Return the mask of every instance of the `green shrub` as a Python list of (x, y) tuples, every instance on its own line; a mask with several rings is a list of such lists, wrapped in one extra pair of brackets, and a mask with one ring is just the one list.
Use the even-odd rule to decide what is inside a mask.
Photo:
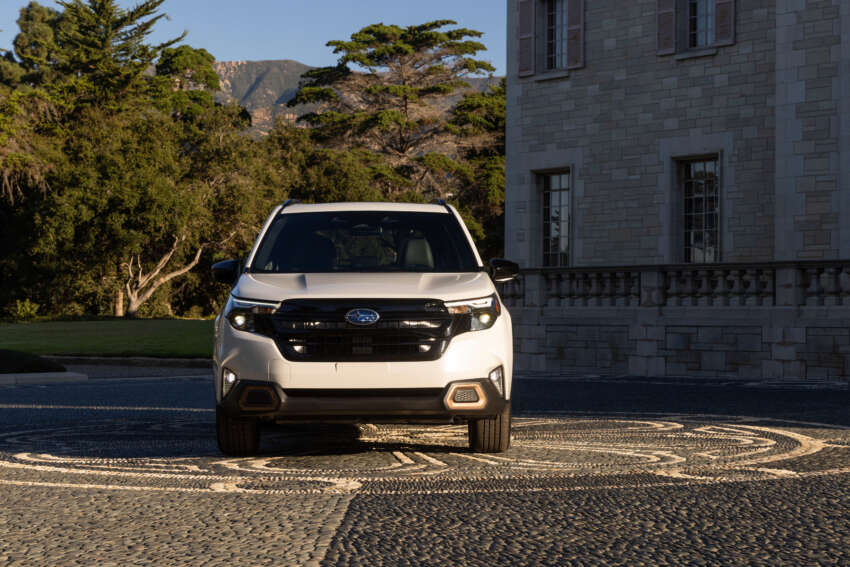
[(7, 310), (9, 316), (13, 321), (18, 322), (32, 321), (38, 316), (39, 304), (33, 302), (28, 299), (16, 300), (14, 305), (10, 306)]
[(187, 318), (194, 319), (200, 319), (204, 318), (204, 312), (203, 308), (199, 305), (194, 305), (187, 310), (186, 310), (183, 316)]
[(78, 318), (84, 316), (86, 313), (85, 309), (79, 302), (72, 301), (62, 307), (60, 311), (60, 316), (67, 318)]

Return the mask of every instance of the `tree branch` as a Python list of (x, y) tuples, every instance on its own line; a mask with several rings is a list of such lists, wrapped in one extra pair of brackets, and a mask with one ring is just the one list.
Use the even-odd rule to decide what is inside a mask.
[(139, 296), (138, 301), (138, 305), (140, 305), (149, 299), (158, 288), (169, 281), (188, 272), (198, 264), (203, 250), (203, 246), (200, 246), (197, 250), (195, 255), (191, 262), (183, 267), (158, 278), (152, 283), (148, 289)]
[(168, 263), (177, 249), (181, 241), (185, 239), (185, 236), (181, 237), (175, 236), (174, 243), (171, 248), (160, 260), (152, 271), (147, 275), (143, 279), (141, 269), (141, 264), (139, 264), (139, 275), (138, 288), (140, 289), (144, 287), (155, 277), (161, 272)]

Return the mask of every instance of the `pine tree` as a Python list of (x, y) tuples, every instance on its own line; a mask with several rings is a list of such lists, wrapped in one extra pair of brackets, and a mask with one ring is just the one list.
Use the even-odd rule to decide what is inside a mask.
[(58, 67), (67, 75), (74, 78), (72, 86), (67, 92), (78, 95), (78, 103), (89, 103), (97, 105), (118, 106), (129, 97), (144, 91), (150, 85), (145, 79), (145, 73), (166, 49), (181, 41), (187, 33), (156, 46), (145, 43), (154, 26), (165, 14), (156, 12), (165, 0), (146, 0), (127, 10), (122, 9), (115, 0), (58, 0), (58, 4), (64, 8), (62, 18), (64, 25), (59, 28), (58, 39), (64, 52)]
[(453, 110), (448, 128), (459, 137), (459, 152), (473, 171), (473, 180), (462, 188), (458, 195), (458, 203), (465, 212), (471, 229), (479, 235), (479, 247), (486, 256), (495, 257), (501, 256), (504, 244), (505, 160), (506, 85), (504, 78), (498, 85), (492, 86), (484, 93), (466, 94)]
[(466, 77), (494, 71), (492, 64), (474, 57), (486, 47), (473, 39), (482, 36), (480, 32), (463, 28), (443, 29), (457, 23), (451, 20), (439, 20), (420, 25), (404, 27), (380, 24), (368, 26), (353, 34), (349, 41), (333, 41), (327, 42), (339, 56), (338, 65), (308, 71), (296, 97), (288, 104), (319, 104), (319, 110), (303, 117), (313, 128), (315, 139), (327, 147), (339, 149), (365, 149), (375, 153), (384, 163), (388, 179), (394, 180), (389, 188), (391, 197), (410, 190), (420, 197), (444, 197), (459, 183), (470, 178), (471, 172), (452, 152), (453, 134), (448, 130), (446, 112), (451, 106), (451, 96), (469, 88)]
[(20, 30), (14, 40), (14, 51), (20, 66), (24, 71), (23, 75), (19, 80), (33, 86), (48, 84), (57, 80), (59, 62), (62, 57), (62, 52), (57, 37), (60, 28), (66, 25), (58, 11), (41, 5), (36, 2), (31, 2), (21, 9), (17, 23)]

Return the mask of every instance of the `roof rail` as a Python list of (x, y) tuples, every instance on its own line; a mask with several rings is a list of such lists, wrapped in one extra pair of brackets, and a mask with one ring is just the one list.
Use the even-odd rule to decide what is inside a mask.
[(432, 201), (432, 204), (440, 205), (446, 208), (446, 210), (450, 213), (452, 212), (450, 207), (444, 199), (440, 198), (437, 198)]
[(298, 199), (287, 199), (282, 205), (280, 210), (282, 211), (284, 209), (288, 206), (292, 204), (298, 204), (302, 202)]

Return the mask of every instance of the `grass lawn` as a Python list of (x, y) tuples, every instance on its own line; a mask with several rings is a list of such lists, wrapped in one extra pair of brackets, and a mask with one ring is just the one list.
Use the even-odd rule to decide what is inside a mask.
[(112, 320), (80, 321), (52, 321), (17, 324), (0, 324), (0, 348), (39, 354), (109, 356), (196, 357), (212, 357), (213, 320), (127, 320), (117, 319)]

